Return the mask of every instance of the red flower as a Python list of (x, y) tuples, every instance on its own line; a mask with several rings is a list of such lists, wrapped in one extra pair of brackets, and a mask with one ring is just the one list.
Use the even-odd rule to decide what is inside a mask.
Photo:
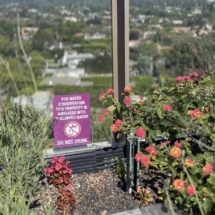
[(127, 105), (129, 105), (131, 102), (131, 98), (127, 97), (124, 99), (124, 104)]
[(68, 184), (65, 188), (66, 190), (70, 190), (72, 188), (72, 184)]
[(56, 163), (58, 158), (56, 157), (58, 156), (54, 156), (52, 159), (52, 163), (51, 161), (52, 164)]
[(118, 119), (115, 121), (115, 125), (118, 127), (122, 124), (122, 120)]
[(148, 156), (142, 156), (140, 161), (143, 166), (148, 167), (150, 164), (150, 157)]
[(99, 114), (98, 119), (100, 121), (102, 121), (104, 119), (104, 115), (103, 114)]
[(190, 185), (187, 186), (186, 191), (189, 196), (191, 196), (195, 194), (195, 192), (196, 186), (190, 184)]
[(140, 162), (142, 157), (142, 152), (138, 152), (135, 156), (135, 160), (138, 162)]
[(208, 175), (212, 172), (213, 168), (212, 164), (206, 164), (203, 168), (204, 174), (207, 175)]
[(106, 94), (109, 95), (114, 93), (114, 90), (111, 88), (107, 90)]
[(176, 78), (176, 82), (178, 82), (178, 83), (184, 80), (184, 77), (183, 76), (179, 76)]
[(99, 95), (99, 99), (101, 102), (104, 98), (106, 94), (104, 93), (100, 93)]
[(174, 188), (179, 191), (182, 191), (184, 188), (184, 181), (180, 179), (175, 179), (173, 183)]
[(150, 155), (155, 155), (155, 157), (158, 153), (158, 151), (151, 145), (147, 147), (146, 150)]
[(126, 86), (124, 89), (125, 94), (126, 93), (130, 93), (132, 90), (133, 89), (129, 86)]
[(106, 115), (109, 111), (109, 109), (107, 108), (103, 110), (103, 114)]
[(146, 132), (145, 131), (143, 128), (138, 128), (136, 131), (136, 136), (140, 138), (143, 138), (144, 137)]
[(168, 104), (166, 105), (164, 105), (164, 111), (166, 112), (170, 112), (172, 110), (172, 106)]
[(180, 143), (177, 139), (177, 141), (175, 141), (174, 146), (178, 148), (180, 148), (182, 144), (181, 145), (181, 141)]
[(180, 148), (174, 147), (170, 150), (170, 155), (175, 158), (179, 158), (181, 156), (181, 152)]
[(63, 181), (65, 184), (69, 184), (70, 182), (70, 178), (66, 177), (62, 179), (64, 180)]
[(111, 127), (111, 131), (114, 133), (116, 133), (118, 130), (118, 125), (117, 127), (114, 123)]

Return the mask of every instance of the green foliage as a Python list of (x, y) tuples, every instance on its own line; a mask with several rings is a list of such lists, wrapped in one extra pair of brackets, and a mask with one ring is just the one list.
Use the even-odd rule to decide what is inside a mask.
[(29, 106), (23, 107), (16, 104), (13, 109), (9, 110), (0, 116), (0, 165), (3, 166), (3, 171), (0, 175), (0, 191), (1, 195), (0, 212), (1, 215), (12, 214), (34, 214), (29, 212), (29, 206), (31, 197), (39, 194), (42, 190), (42, 186), (39, 181), (46, 163), (44, 159), (43, 150), (47, 140), (49, 131), (48, 122), (45, 118), (42, 113)]
[(124, 159), (123, 158), (119, 159), (118, 157), (115, 157), (114, 170), (115, 174), (122, 180), (124, 181), (126, 177), (126, 170), (124, 162)]

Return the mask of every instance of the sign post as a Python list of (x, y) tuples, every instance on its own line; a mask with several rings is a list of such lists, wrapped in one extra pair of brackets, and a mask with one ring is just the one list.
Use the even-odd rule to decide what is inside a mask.
[(53, 101), (53, 107), (54, 129), (54, 144), (55, 148), (59, 148), (75, 146), (85, 145), (91, 142), (90, 136), (91, 138), (90, 119), (90, 94), (73, 94), (71, 95), (60, 95), (54, 96)]

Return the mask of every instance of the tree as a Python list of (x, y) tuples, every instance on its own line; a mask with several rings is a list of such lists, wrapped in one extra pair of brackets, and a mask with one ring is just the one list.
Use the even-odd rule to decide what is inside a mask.
[(137, 64), (137, 70), (138, 70), (140, 75), (151, 75), (152, 77), (153, 73), (153, 66), (152, 59), (150, 57), (144, 56), (140, 56), (142, 57), (139, 57)]

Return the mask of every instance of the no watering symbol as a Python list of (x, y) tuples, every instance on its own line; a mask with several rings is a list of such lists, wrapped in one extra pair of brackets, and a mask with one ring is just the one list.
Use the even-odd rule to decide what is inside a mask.
[(64, 131), (65, 135), (72, 138), (72, 137), (76, 137), (80, 134), (81, 130), (81, 127), (79, 123), (75, 122), (70, 122), (66, 124), (64, 128)]

